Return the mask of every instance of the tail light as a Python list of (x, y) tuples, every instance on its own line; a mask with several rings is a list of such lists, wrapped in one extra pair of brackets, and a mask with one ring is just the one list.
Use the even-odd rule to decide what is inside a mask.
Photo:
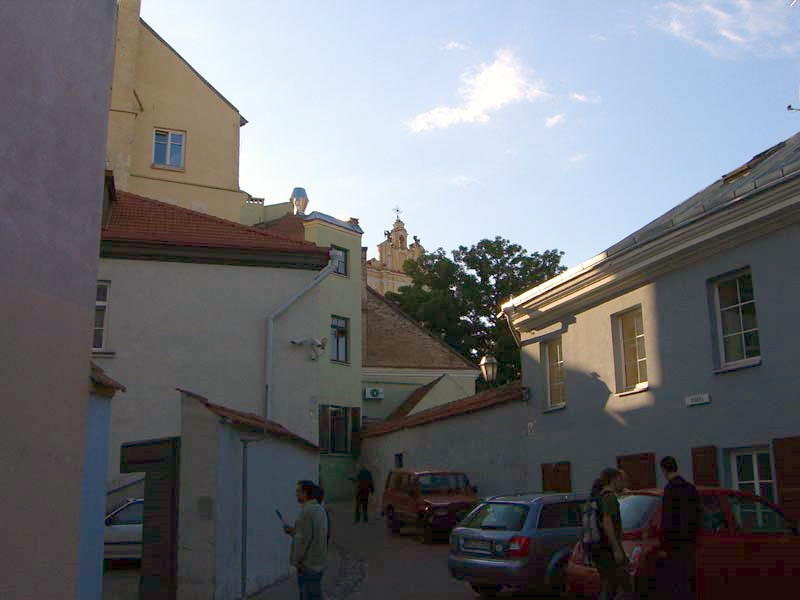
[(525, 557), (529, 555), (530, 545), (531, 540), (529, 537), (521, 536), (514, 536), (509, 542), (507, 554), (512, 557)]

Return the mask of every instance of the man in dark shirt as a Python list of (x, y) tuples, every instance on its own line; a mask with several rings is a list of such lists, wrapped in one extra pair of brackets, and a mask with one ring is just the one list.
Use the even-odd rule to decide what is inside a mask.
[(608, 468), (603, 471), (593, 486), (593, 496), (598, 500), (600, 541), (592, 550), (592, 559), (598, 570), (602, 583), (601, 600), (611, 600), (619, 594), (631, 591), (630, 580), (627, 570), (627, 558), (622, 547), (623, 533), (618, 496), (626, 486), (626, 474), (619, 469)]
[(663, 475), (668, 482), (664, 489), (662, 509), (662, 548), (664, 552), (663, 558), (659, 561), (657, 574), (658, 588), (663, 597), (678, 600), (689, 600), (695, 598), (696, 540), (702, 520), (702, 506), (698, 492), (694, 485), (686, 480), (678, 474), (677, 462), (674, 457), (668, 456), (662, 459), (660, 464)]

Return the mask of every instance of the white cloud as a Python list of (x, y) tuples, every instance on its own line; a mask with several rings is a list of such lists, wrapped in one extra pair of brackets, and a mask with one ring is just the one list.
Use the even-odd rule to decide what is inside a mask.
[(800, 48), (795, 32), (800, 20), (800, 13), (791, 10), (786, 0), (685, 0), (663, 3), (654, 9), (652, 25), (719, 58), (734, 58), (744, 54), (789, 56), (796, 53)]
[(591, 34), (590, 38), (596, 41), (603, 42), (608, 41), (608, 39), (605, 35), (599, 34)]
[(547, 95), (541, 82), (530, 80), (526, 68), (517, 59), (511, 51), (500, 50), (491, 64), (483, 64), (462, 74), (460, 78), (462, 84), (458, 92), (464, 101), (459, 106), (439, 106), (418, 115), (409, 122), (409, 127), (415, 132), (444, 128), (461, 123), (482, 123), (490, 120), (490, 114), (510, 103), (524, 101), (531, 101)]
[(579, 162), (584, 160), (588, 158), (589, 156), (590, 155), (584, 153), (580, 153), (570, 156), (568, 159), (569, 162)]
[(561, 113), (556, 115), (549, 117), (545, 119), (545, 125), (547, 128), (551, 128), (564, 122), (566, 117), (566, 113)]
[(600, 96), (591, 96), (575, 92), (570, 93), (570, 98), (575, 101), (583, 103), (596, 103), (600, 102)]
[(463, 51), (467, 49), (466, 45), (459, 42), (454, 41), (450, 41), (441, 48), (447, 50), (456, 50)]
[(474, 183), (478, 180), (475, 177), (466, 175), (457, 175), (451, 179), (451, 183), (456, 186), (463, 187), (470, 184)]

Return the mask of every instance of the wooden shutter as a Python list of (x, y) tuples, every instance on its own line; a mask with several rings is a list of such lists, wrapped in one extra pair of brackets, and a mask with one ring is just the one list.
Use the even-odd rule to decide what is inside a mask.
[(569, 462), (559, 462), (557, 463), (545, 463), (541, 464), (542, 478), (542, 489), (546, 492), (571, 492), (571, 466)]
[(362, 439), (360, 431), (361, 431), (361, 411), (360, 407), (353, 407), (350, 409), (351, 419), (351, 451), (357, 453), (361, 451), (361, 445)]
[(321, 450), (326, 451), (330, 450), (330, 424), (329, 407), (326, 405), (319, 405), (319, 412), (320, 417), (319, 428), (319, 446)]
[(625, 471), (628, 477), (628, 487), (633, 490), (654, 488), (657, 487), (655, 465), (655, 455), (651, 453), (636, 454), (619, 456), (617, 458), (618, 469), (619, 468)]
[(773, 440), (773, 448), (775, 460), (775, 469), (778, 487), (779, 503), (788, 517), (794, 519), (800, 519), (800, 437), (789, 437)]
[(692, 447), (693, 478), (696, 486), (710, 486), (717, 487), (720, 485), (718, 469), (718, 448), (713, 446)]

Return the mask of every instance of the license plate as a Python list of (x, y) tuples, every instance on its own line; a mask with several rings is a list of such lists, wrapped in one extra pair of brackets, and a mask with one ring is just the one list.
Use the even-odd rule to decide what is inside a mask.
[(466, 550), (472, 550), (491, 551), (491, 542), (482, 540), (475, 540), (465, 539), (462, 547)]

